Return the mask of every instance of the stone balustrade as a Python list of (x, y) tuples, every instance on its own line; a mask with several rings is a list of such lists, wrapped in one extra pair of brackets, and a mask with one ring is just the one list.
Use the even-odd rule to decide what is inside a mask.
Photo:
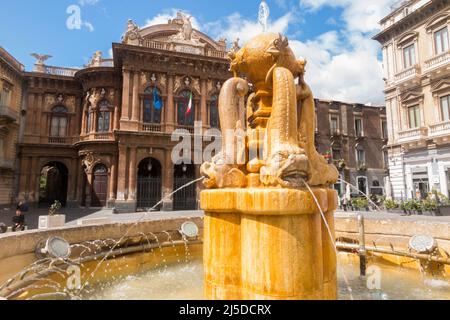
[(45, 66), (45, 73), (48, 74), (53, 75), (70, 77), (74, 77), (76, 73), (77, 71), (78, 73), (79, 69), (69, 68), (60, 67), (50, 66)]
[(428, 135), (428, 128), (426, 127), (418, 127), (420, 128), (416, 128), (399, 132), (399, 135), (398, 140), (400, 143), (405, 142), (407, 142), (419, 140), (426, 138)]
[(8, 106), (4, 105), (0, 105), (0, 117), (6, 117), (14, 121), (17, 121), (19, 118), (19, 114), (18, 110), (14, 110), (14, 109)]
[[(149, 41), (145, 41), (143, 45), (148, 48), (160, 50), (173, 51), (174, 47), (172, 43), (163, 42), (151, 40), (147, 40)], [(223, 59), (226, 58), (226, 54), (228, 54), (224, 51), (220, 51), (214, 50), (206, 49), (203, 51), (203, 55), (210, 57)]]
[(425, 62), (425, 71), (429, 71), (430, 70), (441, 66), (450, 62), (450, 51), (447, 51), (432, 58), (426, 61)]
[(400, 72), (395, 75), (395, 82), (400, 82), (405, 81), (420, 75), (421, 71), (421, 69), (419, 65), (415, 65), (415, 66), (408, 68)]
[(450, 135), (450, 121), (445, 121), (447, 122), (443, 122), (435, 124), (430, 126), (429, 131), (429, 136), (431, 137), (443, 135)]
[(142, 127), (142, 131), (145, 132), (156, 132), (154, 133), (162, 132), (162, 128), (161, 124), (143, 124)]
[(5, 169), (13, 169), (14, 167), (14, 161), (13, 159), (1, 158), (0, 159), (0, 168)]

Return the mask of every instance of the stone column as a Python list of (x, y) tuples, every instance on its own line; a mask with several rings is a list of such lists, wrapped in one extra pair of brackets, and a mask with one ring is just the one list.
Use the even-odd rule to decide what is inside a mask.
[(118, 172), (117, 177), (118, 181), (117, 194), (117, 198), (116, 198), (118, 202), (125, 202), (126, 200), (126, 184), (127, 162), (127, 146), (125, 145), (119, 145), (119, 157)]
[(137, 131), (138, 129), (140, 115), (139, 90), (139, 72), (135, 71), (134, 71), (133, 76), (133, 80), (132, 101), (132, 114), (131, 121), (133, 122), (132, 127), (134, 131)]
[(32, 165), (30, 177), (30, 201), (37, 204), (39, 201), (39, 181), (40, 175), (38, 165), (39, 159), (38, 157), (34, 157), (33, 159), (32, 157)]
[(19, 201), (24, 200), (29, 200), (28, 198), (28, 194), (27, 190), (28, 188), (27, 184), (27, 180), (29, 168), (29, 161), (28, 157), (22, 156), (21, 159), (20, 169), (19, 190)]
[(116, 197), (116, 193), (115, 188), (117, 177), (117, 161), (115, 156), (114, 155), (111, 164), (110, 172), (109, 187), (109, 197), (108, 202), (107, 204), (108, 208), (112, 208), (114, 205)]
[(208, 119), (207, 100), (207, 80), (205, 79), (201, 79), (201, 114), (202, 128), (205, 129), (210, 126)]
[(77, 206), (76, 196), (77, 180), (77, 174), (78, 176), (77, 167), (77, 159), (71, 159), (70, 162), (69, 174), (68, 179), (68, 183), (67, 202), (67, 206), (72, 208)]
[[(281, 189), (258, 189), (224, 189), (203, 191), (201, 195), (202, 207), (205, 211), (204, 234), (205, 295), (206, 299), (247, 300), (314, 300), (334, 297), (332, 293), (337, 290), (337, 281), (333, 280), (336, 270), (334, 250), (329, 250), (328, 244), (323, 245), (323, 237), (321, 215), (313, 198), (307, 190)], [(336, 191), (318, 188), (313, 191), (323, 211), (331, 213), (337, 208)], [(326, 293), (324, 282), (329, 279)]]
[(174, 165), (171, 158), (171, 150), (167, 150), (165, 154), (165, 161), (164, 165), (162, 169), (163, 173), (163, 195), (164, 199), (162, 211), (173, 211), (173, 196), (169, 197), (167, 196), (173, 191), (174, 183)]
[(81, 126), (80, 135), (84, 135), (86, 131), (86, 119), (88, 110), (87, 109), (87, 104), (84, 104), (82, 114), (82, 119)]
[(167, 98), (167, 106), (166, 127), (166, 132), (171, 134), (175, 127), (175, 115), (174, 98), (173, 94), (174, 88), (174, 76), (170, 74), (168, 75)]
[(123, 69), (123, 82), (122, 103), (122, 108), (121, 121), (128, 121), (129, 119), (129, 108), (130, 88), (130, 71), (126, 69)]
[(33, 122), (37, 120), (33, 118), (33, 114), (35, 99), (35, 94), (31, 93), (28, 96), (28, 103), (26, 115), (26, 122), (25, 131), (25, 135), (31, 135), (32, 133)]
[(130, 149), (129, 171), (129, 194), (128, 201), (136, 201), (137, 197), (137, 162), (137, 147), (133, 146)]
[(115, 90), (114, 101), (114, 130), (119, 130), (120, 128), (120, 113), (119, 104), (119, 100), (118, 96), (119, 94), (117, 90)]

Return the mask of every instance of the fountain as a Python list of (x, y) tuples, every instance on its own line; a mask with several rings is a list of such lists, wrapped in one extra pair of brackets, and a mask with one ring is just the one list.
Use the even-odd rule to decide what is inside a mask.
[[(281, 35), (265, 33), (254, 38), (243, 48), (230, 52), (231, 68), (235, 76), (223, 85), (219, 100), (220, 123), (223, 132), (222, 151), (201, 167), (202, 177), (183, 186), (174, 193), (191, 184), (203, 181), (206, 188), (201, 194), (201, 205), (206, 218), (194, 217), (146, 221), (151, 210), (132, 222), (34, 231), (0, 237), (0, 298), (23, 300), (28, 299), (219, 299), (450, 299), (450, 284), (446, 278), (450, 272), (450, 242), (448, 224), (433, 222), (421, 223), (394, 221), (375, 223), (369, 220), (367, 228), (371, 233), (354, 240), (358, 232), (354, 219), (333, 217), (337, 206), (337, 193), (328, 187), (338, 181), (338, 171), (317, 153), (314, 146), (315, 116), (313, 94), (304, 79), (306, 61), (295, 59), (287, 39)], [(361, 277), (358, 266), (362, 256), (367, 277)], [(413, 237), (413, 234), (431, 233), (436, 239), (423, 236)], [(347, 184), (348, 194), (357, 187)]]
[[(336, 253), (334, 245), (333, 213), (337, 206), (337, 193), (327, 187), (337, 182), (338, 173), (334, 166), (330, 166), (317, 152), (314, 145), (315, 115), (313, 94), (304, 79), (306, 60), (296, 60), (287, 38), (279, 34), (264, 33), (251, 40), (238, 52), (230, 52), (231, 69), (236, 76), (224, 83), (219, 99), (219, 111), (223, 139), (222, 151), (208, 163), (203, 164), (201, 171), (207, 178), (204, 182), (207, 190), (201, 193), (201, 207), (205, 211), (204, 238), (205, 298), (212, 299), (337, 299)], [(254, 87), (254, 92), (247, 98), (246, 111), (244, 97), (248, 94), (249, 86), (246, 80), (239, 78), (238, 74), (244, 74)], [(230, 133), (245, 130), (247, 138), (243, 144), (240, 135)]]

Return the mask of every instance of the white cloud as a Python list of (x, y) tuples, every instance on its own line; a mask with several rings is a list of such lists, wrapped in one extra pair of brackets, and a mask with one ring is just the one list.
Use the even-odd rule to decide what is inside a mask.
[[(299, 16), (293, 12), (295, 8), (280, 18), (269, 21), (269, 32), (289, 34), (291, 46), (297, 56), (306, 58), (308, 62), (306, 79), (314, 91), (316, 97), (324, 99), (344, 101), (346, 102), (384, 104), (382, 65), (378, 58), (379, 46), (367, 33), (376, 31), (378, 27), (378, 22), (388, 11), (390, 6), (394, 0), (378, 0), (374, 6), (375, 1), (365, 0), (300, 0), (302, 8), (312, 11), (319, 9), (324, 6), (342, 7), (342, 19), (345, 24), (342, 28), (322, 34), (312, 39), (301, 41), (295, 38), (301, 33), (301, 29), (290, 30), (289, 27), (298, 23)], [(234, 13), (219, 20), (205, 23), (200, 26), (197, 20), (193, 19), (194, 28), (198, 29), (217, 39), (223, 36), (230, 43), (239, 37), (241, 45), (262, 32), (262, 28), (256, 20), (251, 20), (238, 13)], [(148, 25), (163, 24), (176, 16), (177, 9), (170, 9), (146, 21)], [(277, 1), (279, 6), (285, 5), (286, 1)]]
[(101, 0), (80, 0), (78, 1), (81, 6), (90, 5), (95, 5)]
[[(191, 15), (188, 11), (173, 8), (165, 10), (163, 13), (157, 15), (150, 19), (147, 19), (144, 27), (161, 24), (167, 24), (168, 20), (174, 19), (179, 11), (183, 12), (184, 14)], [(198, 21), (194, 16), (191, 20), (192, 24), (193, 28), (194, 28), (201, 31), (201, 27)]]
[(312, 10), (316, 10), (326, 6), (335, 7), (333, 8), (339, 7), (343, 8), (343, 12), (342, 16), (347, 25), (347, 29), (351, 31), (371, 32), (378, 29), (378, 24), (382, 17), (388, 13), (390, 6), (397, 0), (317, 0), (300, 0), (301, 5)]

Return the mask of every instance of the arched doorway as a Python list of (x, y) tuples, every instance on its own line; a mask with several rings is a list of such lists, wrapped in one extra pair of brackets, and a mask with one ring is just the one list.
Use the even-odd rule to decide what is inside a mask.
[[(138, 169), (137, 190), (137, 206), (138, 210), (147, 210), (153, 208), (157, 203), (161, 201), (162, 195), (162, 169), (161, 165), (159, 161), (153, 158), (146, 158), (140, 162)], [(155, 209), (160, 210), (161, 206)]]
[(92, 175), (92, 188), (91, 207), (105, 207), (106, 205), (108, 193), (108, 170), (106, 166), (102, 164), (97, 164), (94, 168)]
[[(197, 203), (196, 184), (192, 184), (185, 188), (184, 188), (176, 193), (173, 198), (173, 205), (175, 211), (184, 210), (197, 210)], [(175, 165), (174, 172), (174, 191), (195, 180), (195, 166), (191, 164), (181, 164), (179, 165)]]
[(59, 162), (50, 162), (41, 169), (41, 173), (39, 183), (39, 206), (48, 206), (52, 205), (55, 201), (59, 201), (65, 207), (67, 200), (68, 176), (68, 171), (67, 167), (63, 164)]

